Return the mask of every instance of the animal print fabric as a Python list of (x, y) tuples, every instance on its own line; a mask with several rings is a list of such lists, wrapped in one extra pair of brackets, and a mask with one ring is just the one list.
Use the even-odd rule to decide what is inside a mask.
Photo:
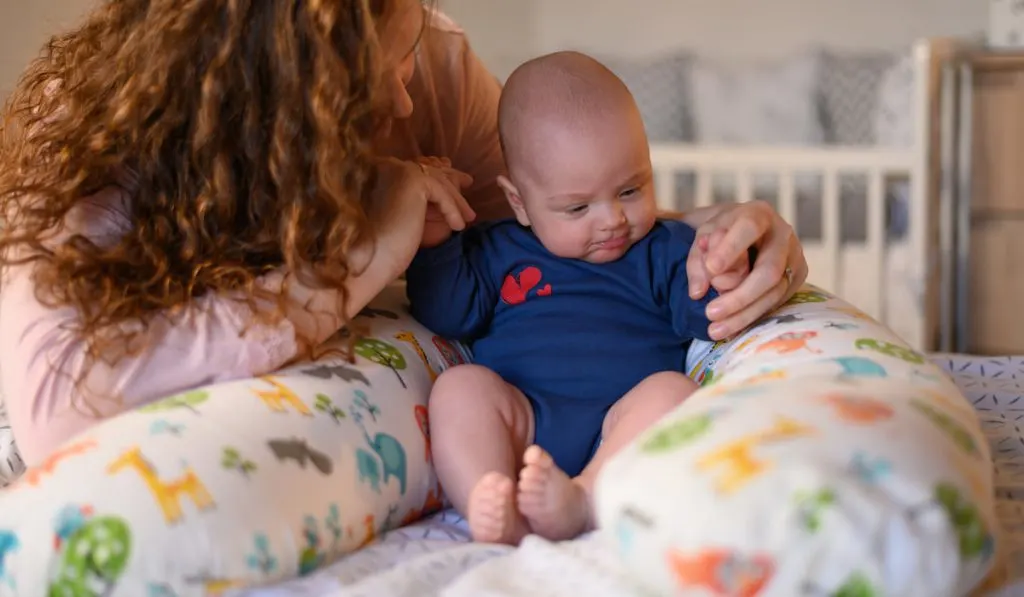
[(909, 347), (887, 329), (828, 293), (808, 286), (788, 304), (738, 338), (694, 352), (690, 372), (704, 387), (606, 465), (595, 490), (599, 521), (636, 580), (659, 594), (686, 594), (772, 596), (814, 595), (915, 596), (965, 595), (982, 581), (996, 560), (998, 525), (994, 503), (991, 451), (975, 411), (945, 371)]
[(446, 367), (466, 360), (465, 350), (430, 333), (405, 313), (404, 289), (396, 285), (360, 315), (370, 326), (369, 338), (356, 343), (354, 364), (329, 353), (317, 362), (298, 365), (269, 376), (216, 385), (176, 395), (104, 423), (61, 447), (39, 466), (30, 469), (0, 495), (0, 595), (72, 595), (101, 594), (112, 597), (216, 595), (233, 588), (261, 585), (304, 575), (373, 541), (380, 534), (443, 508), (440, 492), (430, 461), (426, 401), (433, 378)]

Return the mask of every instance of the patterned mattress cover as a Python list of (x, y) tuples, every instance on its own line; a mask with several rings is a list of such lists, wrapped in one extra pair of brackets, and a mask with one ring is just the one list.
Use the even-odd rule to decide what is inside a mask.
[(1010, 583), (1018, 585), (1014, 591), (1005, 595), (1024, 595), (1024, 356), (992, 357), (976, 357), (952, 354), (932, 355), (932, 360), (951, 373), (964, 394), (974, 405), (991, 445), (995, 472), (995, 492), (997, 512), (1002, 522), (1007, 551), (1006, 567)]

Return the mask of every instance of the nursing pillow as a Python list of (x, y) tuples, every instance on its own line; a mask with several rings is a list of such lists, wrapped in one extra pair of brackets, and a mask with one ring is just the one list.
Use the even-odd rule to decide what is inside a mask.
[(702, 388), (607, 464), (594, 488), (599, 525), (637, 580), (654, 594), (671, 595), (815, 597), (960, 597), (979, 585), (992, 567), (997, 548), (990, 452), (974, 411), (948, 377), (883, 326), (822, 290), (807, 286), (787, 304), (732, 341), (691, 348), (688, 369)]
[[(949, 586), (968, 587), (986, 571), (994, 550), (988, 453), (970, 409), (947, 378), (877, 324), (820, 291), (810, 289), (748, 333), (727, 344), (695, 346), (692, 372), (706, 387), (610, 463), (597, 488), (601, 522), (639, 580), (658, 592), (701, 595), (945, 595)], [(468, 360), (465, 350), (430, 333), (407, 314), (402, 285), (386, 290), (359, 318), (369, 327), (368, 338), (357, 343), (354, 364), (330, 354), (264, 377), (214, 385), (173, 396), (105, 422), (63, 445), (0, 495), (0, 595), (103, 595), (113, 597), (214, 595), (303, 575), (360, 548), (382, 533), (441, 507), (443, 499), (430, 461), (425, 404), (433, 378), (443, 369)]]
[(466, 360), (463, 349), (430, 333), (407, 314), (403, 288), (395, 285), (382, 294), (358, 319), (369, 325), (369, 336), (355, 345), (355, 364), (328, 353), (316, 362), (297, 365), (269, 376), (215, 385), (173, 396), (110, 420), (69, 441), (0, 494), (0, 595), (104, 596), (115, 597), (218, 595), (230, 589), (260, 585), (304, 574), (357, 549), (387, 531), (443, 507), (430, 459), (426, 401), (433, 378), (444, 368)]

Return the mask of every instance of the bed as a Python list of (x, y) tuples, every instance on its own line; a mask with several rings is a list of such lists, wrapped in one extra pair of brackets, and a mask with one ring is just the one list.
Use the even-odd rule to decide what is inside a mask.
[[(586, 594), (596, 596), (629, 594), (633, 590), (626, 575), (616, 569), (621, 564), (592, 536), (559, 547), (535, 540), (516, 551), (506, 547), (471, 545), (464, 520), (449, 509), (409, 527), (393, 531), (363, 551), (307, 578), (239, 594), (248, 597), (409, 597), (489, 595), (520, 596)], [(1024, 595), (1024, 357), (981, 357), (953, 354), (934, 354), (930, 359), (951, 374), (979, 414), (994, 455), (997, 508), (1009, 547), (1005, 563), (1005, 576), (997, 587), (983, 594), (993, 597), (1015, 597)], [(572, 576), (544, 573), (545, 566), (575, 571)], [(582, 586), (578, 578), (590, 578), (591, 582)], [(546, 590), (538, 594), (540, 579)]]

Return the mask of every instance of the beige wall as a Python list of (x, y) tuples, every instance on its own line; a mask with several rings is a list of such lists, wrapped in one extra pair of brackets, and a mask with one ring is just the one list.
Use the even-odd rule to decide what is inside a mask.
[(45, 41), (55, 32), (74, 23), (96, 0), (0, 0), (0, 97), (4, 97), (14, 85), (26, 65), (39, 51)]
[[(567, 47), (623, 56), (647, 55), (684, 45), (710, 55), (726, 57), (754, 57), (778, 55), (809, 44), (829, 43), (836, 46), (889, 48), (907, 44), (917, 37), (944, 35), (973, 35), (984, 31), (987, 24), (987, 3), (982, 0), (439, 0), (442, 7), (468, 31), (473, 46), (495, 73), (503, 78), (519, 62), (539, 53)], [(49, 34), (76, 21), (95, 0), (0, 0), (0, 96), (4, 95)]]
[(520, 61), (535, 54), (569, 47), (605, 55), (644, 56), (679, 47), (690, 47), (706, 55), (725, 58), (749, 58), (777, 56), (814, 43), (846, 48), (896, 48), (908, 45), (917, 38), (933, 36), (971, 36), (983, 34), (988, 22), (988, 3), (983, 0), (440, 0), (441, 6), (467, 30), (474, 48), (500, 77), (505, 75)]

